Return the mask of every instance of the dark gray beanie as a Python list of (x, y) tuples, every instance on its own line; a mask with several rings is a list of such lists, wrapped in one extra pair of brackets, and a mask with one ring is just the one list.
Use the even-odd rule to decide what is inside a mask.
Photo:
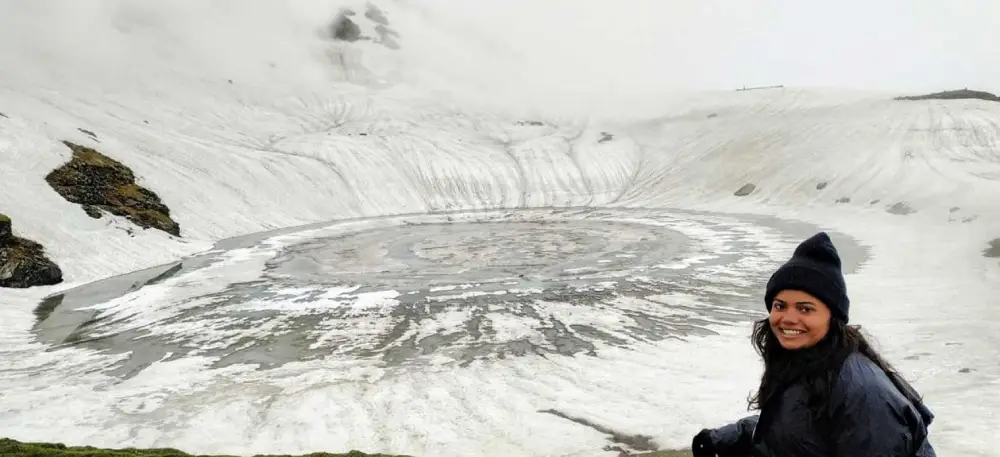
[(765, 298), (766, 309), (770, 312), (773, 299), (781, 290), (799, 290), (815, 296), (830, 308), (832, 316), (839, 318), (846, 324), (849, 320), (849, 308), (850, 304), (843, 275), (841, 269), (841, 260), (837, 251), (826, 232), (819, 232), (801, 243), (795, 250), (792, 257), (773, 274), (767, 284)]

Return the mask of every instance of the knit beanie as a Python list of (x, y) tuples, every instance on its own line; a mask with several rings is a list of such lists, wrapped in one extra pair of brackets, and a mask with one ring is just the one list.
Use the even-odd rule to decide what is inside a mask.
[(795, 250), (792, 257), (773, 274), (767, 284), (765, 298), (766, 308), (770, 313), (774, 297), (783, 290), (796, 290), (808, 293), (816, 297), (829, 307), (833, 317), (837, 317), (845, 323), (849, 322), (849, 300), (843, 275), (841, 269), (841, 262), (838, 252), (826, 232), (819, 232), (801, 243)]

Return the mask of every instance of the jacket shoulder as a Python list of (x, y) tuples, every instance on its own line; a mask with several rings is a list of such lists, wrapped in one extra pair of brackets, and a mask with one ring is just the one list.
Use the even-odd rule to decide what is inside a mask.
[(913, 389), (901, 379), (891, 377), (869, 358), (856, 352), (846, 359), (831, 393), (831, 409), (837, 430), (834, 434), (838, 445), (838, 455), (884, 455), (911, 455), (919, 450), (919, 456), (933, 456), (933, 449), (927, 441), (927, 428), (933, 419), (933, 415), (920, 401), (913, 405), (901, 389)]
[(846, 394), (857, 392), (872, 393), (876, 392), (893, 393), (898, 393), (898, 390), (889, 377), (874, 361), (859, 352), (853, 352), (845, 361), (841, 369), (836, 383), (837, 389)]
[(908, 397), (919, 398), (919, 394), (914, 387), (900, 377), (891, 375), (885, 372), (869, 358), (859, 352), (855, 352), (846, 359), (838, 377), (833, 392), (837, 399), (842, 400), (860, 396), (892, 405), (897, 408), (913, 407), (918, 413), (925, 425), (929, 425), (934, 421), (935, 416), (922, 401), (912, 404)]

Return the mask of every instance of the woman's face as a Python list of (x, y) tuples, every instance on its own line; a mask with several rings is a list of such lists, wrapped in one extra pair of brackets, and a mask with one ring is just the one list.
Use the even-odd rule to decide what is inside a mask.
[(828, 306), (815, 297), (805, 292), (793, 290), (783, 290), (773, 300), (769, 317), (770, 327), (783, 348), (790, 350), (796, 350), (811, 347), (824, 338), (829, 330), (831, 314)]

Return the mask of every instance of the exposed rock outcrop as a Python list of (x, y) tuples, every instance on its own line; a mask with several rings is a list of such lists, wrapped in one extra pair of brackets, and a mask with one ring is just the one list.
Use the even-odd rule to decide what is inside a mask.
[(176, 236), (180, 236), (179, 224), (170, 218), (170, 209), (163, 204), (157, 194), (136, 184), (133, 172), (123, 164), (91, 148), (63, 141), (73, 152), (72, 160), (48, 174), (45, 179), (60, 195), (70, 202), (80, 204), (85, 212), (92, 217), (100, 218), (103, 211), (125, 218), (143, 228), (155, 228)]
[(350, 18), (357, 13), (346, 9), (340, 12), (331, 25), (331, 32), (334, 39), (344, 41), (354, 42), (361, 38), (361, 28)]
[(376, 6), (369, 2), (366, 6), (366, 10), (364, 14), (365, 28), (378, 36), (366, 35), (355, 18), (358, 14), (354, 11), (346, 8), (341, 10), (329, 26), (330, 37), (338, 41), (354, 42), (366, 40), (383, 45), (391, 49), (400, 49), (398, 41), (399, 34), (389, 26), (389, 21), (384, 12)]
[(12, 236), (12, 222), (10, 218), (4, 214), (0, 213), (0, 242)]
[(897, 202), (892, 205), (886, 206), (886, 212), (891, 214), (902, 215), (907, 215), (915, 213), (917, 211), (904, 202)]
[(738, 190), (734, 192), (735, 196), (741, 197), (750, 195), (756, 188), (756, 185), (752, 183), (747, 183), (739, 188)]
[(965, 89), (959, 90), (946, 91), (916, 96), (906, 96), (896, 97), (895, 100), (907, 100), (911, 101), (920, 100), (931, 100), (935, 99), (940, 100), (971, 99), (977, 99), (989, 101), (995, 101), (1000, 102), (1000, 97), (988, 92)]
[(11, 218), (0, 213), (0, 287), (15, 288), (26, 288), (36, 286), (60, 284), (63, 280), (61, 269), (53, 262), (46, 257), (42, 246), (36, 242), (14, 236)]
[(989, 243), (989, 247), (983, 251), (983, 255), (986, 257), (1000, 258), (1000, 238), (991, 240)]

